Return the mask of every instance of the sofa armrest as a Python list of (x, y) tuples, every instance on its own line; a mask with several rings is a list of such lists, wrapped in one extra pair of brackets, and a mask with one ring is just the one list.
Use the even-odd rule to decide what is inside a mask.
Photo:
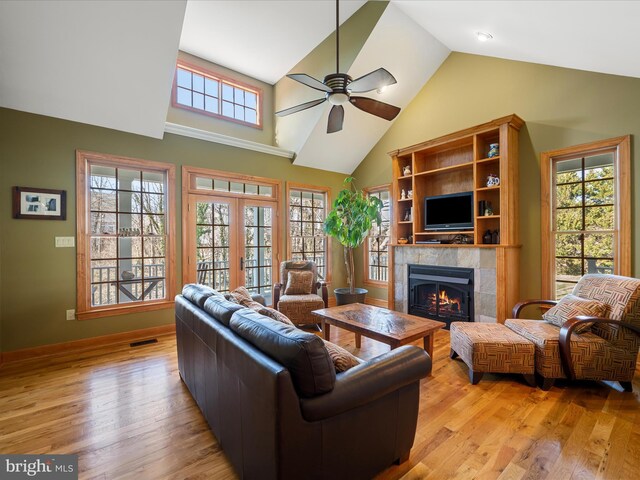
[(281, 293), (282, 285), (281, 283), (275, 283), (274, 285), (273, 298), (273, 308), (277, 310), (277, 308)]
[(430, 356), (421, 348), (409, 345), (397, 348), (342, 373), (337, 375), (335, 386), (331, 392), (311, 398), (300, 399), (302, 414), (307, 421), (316, 421), (332, 417), (374, 401), (379, 398), (425, 377), (431, 372), (432, 364)]
[(577, 316), (569, 319), (561, 326), (559, 337), (559, 345), (562, 362), (566, 377), (571, 380), (575, 380), (575, 372), (571, 358), (571, 336), (576, 327), (581, 323), (606, 324), (614, 324), (621, 328), (626, 328), (640, 335), (640, 327), (631, 324), (625, 323), (615, 320), (600, 317), (584, 316)]
[(539, 299), (534, 300), (529, 300), (518, 303), (515, 305), (512, 311), (512, 318), (518, 319), (521, 312), (524, 308), (530, 305), (536, 305), (534, 304), (553, 306), (559, 302), (553, 300)]

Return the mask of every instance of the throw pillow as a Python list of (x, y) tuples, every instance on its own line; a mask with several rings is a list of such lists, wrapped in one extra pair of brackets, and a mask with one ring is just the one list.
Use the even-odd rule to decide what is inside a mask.
[(310, 294), (312, 290), (313, 276), (313, 271), (289, 271), (288, 276), (288, 280), (284, 294), (287, 295), (291, 295)]
[(229, 293), (230, 299), (236, 303), (250, 308), (248, 304), (252, 302), (256, 303), (258, 302), (254, 302), (249, 291), (243, 286), (241, 286)]
[[(598, 301), (581, 298), (570, 294), (564, 297), (553, 307), (543, 314), (543, 319), (548, 323), (561, 327), (569, 319), (576, 316), (587, 316), (606, 317), (608, 306)], [(582, 333), (588, 331), (594, 323), (586, 322), (576, 327), (574, 333)]]
[(255, 309), (258, 313), (263, 315), (272, 319), (288, 325), (294, 326), (293, 322), (284, 314), (272, 308), (268, 307), (262, 305), (257, 302), (253, 302), (259, 305), (259, 308)]
[(343, 348), (333, 343), (323, 339), (324, 344), (334, 365), (336, 372), (340, 373), (348, 370), (360, 364), (362, 361)]

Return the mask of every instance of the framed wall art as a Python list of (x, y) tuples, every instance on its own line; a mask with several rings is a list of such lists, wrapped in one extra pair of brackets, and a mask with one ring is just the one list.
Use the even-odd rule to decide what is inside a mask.
[(36, 219), (59, 220), (66, 220), (66, 191), (49, 189), (22, 187), (15, 186), (13, 189), (13, 218), (20, 219)]

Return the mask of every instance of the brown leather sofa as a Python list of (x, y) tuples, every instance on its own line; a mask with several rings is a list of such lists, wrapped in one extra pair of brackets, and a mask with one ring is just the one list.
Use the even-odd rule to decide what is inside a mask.
[(406, 346), (391, 351), (337, 375), (322, 340), (315, 335), (270, 319), (254, 311), (228, 301), (211, 289), (198, 285), (187, 285), (176, 298), (175, 311), (179, 369), (181, 377), (190, 391), (220, 444), (239, 476), (244, 479), (369, 479), (389, 465), (407, 460), (415, 435), (419, 402), (419, 381), (431, 372), (431, 360), (424, 350), (413, 346)]

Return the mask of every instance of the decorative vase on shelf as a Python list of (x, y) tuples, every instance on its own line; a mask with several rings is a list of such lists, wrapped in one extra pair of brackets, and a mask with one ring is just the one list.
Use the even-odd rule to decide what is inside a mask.
[(483, 244), (491, 244), (492, 240), (492, 234), (490, 230), (487, 230), (485, 234), (483, 236)]
[(403, 169), (403, 176), (407, 176), (411, 175), (411, 169), (409, 165), (406, 165)]
[(493, 143), (489, 145), (490, 148), (487, 156), (489, 157), (487, 158), (492, 158), (498, 156), (499, 156), (500, 152), (499, 151), (499, 144), (497, 143)]
[(492, 173), (487, 176), (486, 182), (486, 186), (489, 187), (494, 187), (499, 185), (500, 181), (499, 177), (495, 174)]

